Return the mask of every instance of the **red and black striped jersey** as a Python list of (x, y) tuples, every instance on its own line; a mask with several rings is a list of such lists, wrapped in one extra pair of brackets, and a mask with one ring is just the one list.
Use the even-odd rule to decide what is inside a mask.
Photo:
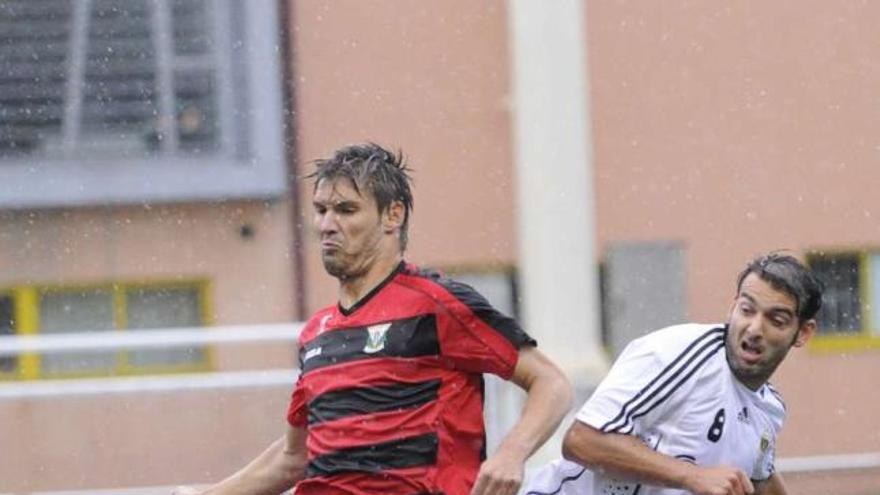
[(502, 315), (471, 287), (403, 263), (384, 281), (348, 311), (338, 305), (318, 311), (305, 326), (300, 337), (301, 374), (293, 392), (287, 419), (292, 426), (307, 428), (308, 468), (295, 493), (308, 495), (351, 494), (413, 495), (418, 494), (469, 494), (483, 457), (485, 438), (483, 419), (483, 373), (492, 373), (508, 380), (514, 371), (520, 347), (537, 345), (512, 318)]

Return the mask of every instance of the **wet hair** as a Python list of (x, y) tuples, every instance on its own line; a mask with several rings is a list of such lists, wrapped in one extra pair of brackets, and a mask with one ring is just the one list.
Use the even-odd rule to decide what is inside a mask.
[(407, 244), (409, 219), (413, 206), (413, 196), (411, 190), (411, 168), (409, 168), (401, 151), (394, 153), (375, 143), (367, 143), (346, 146), (337, 150), (330, 158), (315, 160), (315, 171), (306, 177), (315, 180), (315, 189), (322, 180), (334, 181), (342, 178), (349, 179), (359, 195), (363, 189), (367, 191), (375, 198), (380, 215), (395, 201), (400, 201), (405, 209), (404, 221), (401, 227), (399, 239), (401, 251), (405, 250)]
[(776, 290), (784, 292), (795, 299), (798, 319), (803, 322), (814, 317), (821, 307), (821, 301), (824, 285), (813, 272), (796, 258), (778, 251), (774, 251), (757, 257), (751, 260), (739, 275), (737, 281), (737, 294), (741, 289), (743, 281), (749, 274), (754, 273)]

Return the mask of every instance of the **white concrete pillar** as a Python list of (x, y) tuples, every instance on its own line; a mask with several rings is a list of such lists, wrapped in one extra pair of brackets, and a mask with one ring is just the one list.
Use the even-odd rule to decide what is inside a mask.
[[(518, 193), (519, 268), (524, 327), (538, 340), (540, 348), (565, 370), (581, 391), (593, 387), (607, 370), (607, 359), (601, 345), (599, 296), (596, 256), (591, 134), (584, 4), (579, 0), (508, 0), (512, 73), (514, 140)], [(559, 455), (558, 435), (534, 460), (538, 463)]]

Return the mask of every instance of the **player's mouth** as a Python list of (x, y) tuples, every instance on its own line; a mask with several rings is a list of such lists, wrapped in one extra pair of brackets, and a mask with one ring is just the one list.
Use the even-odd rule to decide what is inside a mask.
[(761, 358), (763, 351), (760, 346), (750, 343), (746, 341), (743, 341), (740, 346), (742, 359), (749, 364), (754, 364), (758, 362)]
[(330, 239), (325, 239), (321, 241), (321, 247), (322, 251), (330, 251), (337, 250), (341, 249), (341, 243)]

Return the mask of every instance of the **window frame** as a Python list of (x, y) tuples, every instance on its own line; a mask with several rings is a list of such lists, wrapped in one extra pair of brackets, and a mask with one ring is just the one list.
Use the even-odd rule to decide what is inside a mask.
[[(26, 156), (0, 160), (0, 182), (7, 186), (0, 195), (0, 208), (68, 207), (101, 204), (165, 203), (235, 199), (270, 199), (282, 196), (287, 190), (284, 145), (283, 99), (282, 95), (279, 22), (277, 3), (271, 0), (226, 0), (231, 2), (229, 24), (236, 23), (246, 46), (219, 53), (216, 72), (229, 71), (232, 64), (241, 63), (241, 74), (229, 74), (230, 79), (243, 79), (241, 99), (244, 103), (237, 118), (231, 115), (237, 108), (224, 105), (230, 97), (221, 86), (217, 91), (218, 147), (222, 149), (224, 140), (233, 139), (226, 123), (235, 118), (241, 120), (240, 131), (248, 136), (246, 156), (228, 156), (208, 153), (203, 157), (162, 156), (121, 159), (110, 157), (79, 159), (56, 159)], [(236, 9), (241, 9), (244, 19), (238, 19)]]
[[(14, 324), (11, 335), (22, 335), (16, 313), (18, 306), (14, 290), (10, 289), (0, 289), (0, 298), (9, 297), (12, 302), (12, 309)], [(0, 380), (14, 378), (19, 375), (22, 365), (23, 354), (12, 355), (11, 357), (17, 360), (15, 365), (11, 371), (5, 371), (0, 368)]]
[[(198, 299), (198, 309), (202, 327), (207, 329), (213, 325), (213, 306), (211, 298), (211, 282), (206, 279), (200, 279), (80, 283), (66, 284), (41, 284), (0, 288), (0, 295), (12, 295), (16, 321), (15, 336), (40, 335), (40, 307), (42, 296), (48, 293), (76, 292), (84, 290), (105, 289), (111, 292), (115, 331), (139, 331), (127, 327), (126, 292), (132, 289), (195, 289)], [(217, 360), (215, 346), (204, 346), (203, 360), (177, 365), (132, 365), (128, 358), (132, 350), (120, 349), (115, 352), (116, 364), (109, 376), (127, 376), (202, 372), (215, 370)], [(64, 372), (44, 372), (40, 353), (24, 353), (18, 355), (19, 361), (14, 372), (0, 372), (0, 381), (17, 380), (66, 379), (75, 378), (104, 377), (109, 375), (100, 371)]]
[[(873, 308), (871, 303), (876, 291), (880, 290), (880, 280), (872, 282), (871, 278), (872, 266), (872, 255), (880, 256), (880, 249), (816, 249), (807, 251), (806, 258), (808, 266), (812, 266), (812, 259), (821, 256), (855, 256), (858, 261), (858, 273), (859, 289), (861, 330), (852, 332), (834, 332), (826, 334), (819, 329), (807, 345), (809, 350), (822, 352), (845, 352), (865, 350), (880, 349), (880, 327), (874, 328), (874, 313), (879, 308)], [(879, 287), (872, 287), (875, 282)]]

